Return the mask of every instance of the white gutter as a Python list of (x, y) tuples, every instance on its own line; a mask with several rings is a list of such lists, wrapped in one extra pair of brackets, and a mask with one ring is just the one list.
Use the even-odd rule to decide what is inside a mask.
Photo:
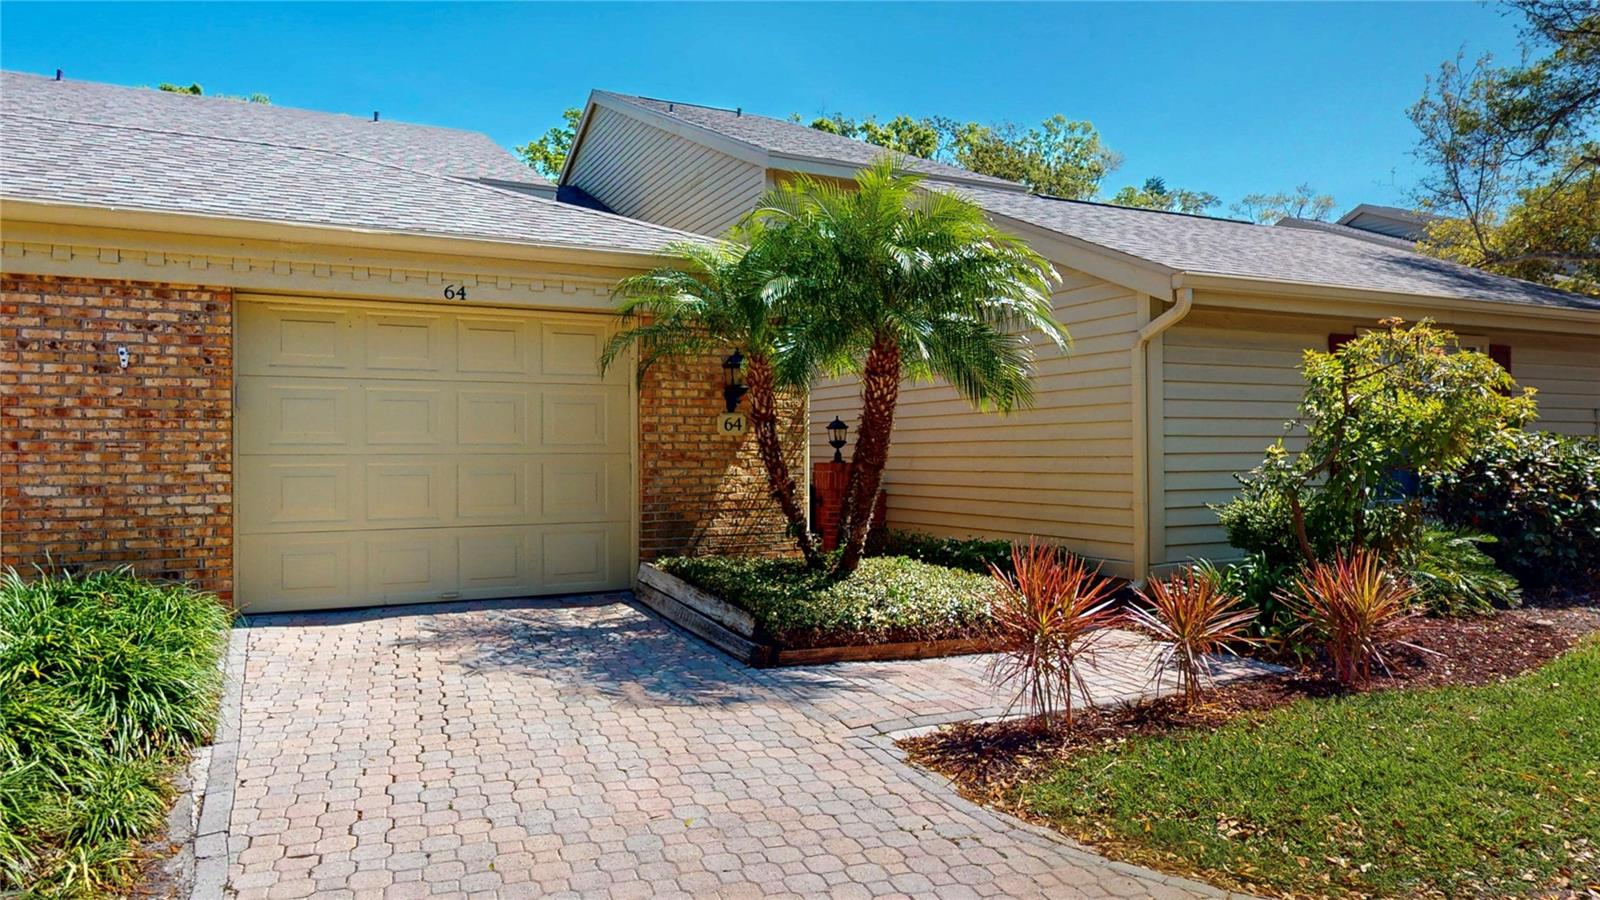
[(1150, 555), (1151, 541), (1150, 511), (1153, 499), (1150, 495), (1149, 467), (1151, 463), (1151, 440), (1148, 371), (1148, 350), (1150, 342), (1188, 315), (1193, 305), (1193, 288), (1183, 287), (1174, 289), (1174, 305), (1159, 316), (1144, 325), (1138, 332), (1132, 354), (1131, 370), (1133, 402), (1132, 428), (1133, 434), (1133, 581), (1140, 585), (1147, 579), (1151, 565)]

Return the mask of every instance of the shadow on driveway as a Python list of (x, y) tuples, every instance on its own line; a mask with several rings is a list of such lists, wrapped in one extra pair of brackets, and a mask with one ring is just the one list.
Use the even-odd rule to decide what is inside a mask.
[(459, 667), (467, 675), (507, 671), (530, 679), (530, 686), (600, 697), (637, 706), (726, 706), (774, 702), (774, 686), (787, 693), (782, 702), (867, 691), (857, 680), (833, 676), (816, 667), (800, 670), (757, 670), (735, 661), (635, 604), (629, 592), (614, 593), (425, 604), (244, 617), (241, 624), (250, 628), (354, 627), (400, 618), (399, 636), (386, 642), (397, 653), (431, 653)]

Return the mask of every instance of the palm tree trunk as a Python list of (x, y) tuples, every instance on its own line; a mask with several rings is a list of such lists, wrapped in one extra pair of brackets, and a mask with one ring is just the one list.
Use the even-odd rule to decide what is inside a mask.
[(880, 333), (869, 352), (864, 367), (862, 393), (863, 404), (860, 429), (852, 459), (852, 464), (843, 510), (841, 529), (845, 537), (843, 552), (834, 572), (835, 577), (846, 577), (856, 569), (864, 552), (887, 459), (901, 377), (901, 356), (898, 344), (891, 335)]
[(777, 427), (775, 380), (771, 363), (765, 356), (752, 353), (748, 365), (747, 383), (751, 405), (750, 419), (756, 433), (759, 453), (766, 470), (771, 495), (778, 503), (808, 565), (820, 568), (822, 560), (812, 541), (803, 511), (796, 498), (796, 486), (782, 453)]

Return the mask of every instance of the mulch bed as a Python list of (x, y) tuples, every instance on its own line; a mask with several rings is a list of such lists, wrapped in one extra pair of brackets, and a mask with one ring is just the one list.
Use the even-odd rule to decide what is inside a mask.
[[(1258, 714), (1305, 698), (1334, 696), (1346, 691), (1317, 666), (1312, 664), (1284, 677), (1255, 679), (1211, 689), (1195, 708), (1186, 710), (1175, 698), (1163, 698), (1134, 705), (1077, 711), (1071, 728), (1052, 735), (1038, 731), (1026, 720), (960, 724), (898, 742), (912, 762), (947, 776), (964, 797), (1030, 819), (1015, 803), (1015, 788), (1053, 769), (1062, 759), (1134, 737), (1154, 736), (1190, 728), (1214, 728), (1241, 716)], [(1524, 673), (1563, 653), (1588, 634), (1600, 632), (1600, 590), (1589, 592), (1557, 592), (1529, 597), (1527, 607), (1480, 618), (1424, 620), (1410, 641), (1433, 652), (1402, 651), (1389, 657), (1390, 673), (1374, 679), (1364, 690), (1486, 684)]]

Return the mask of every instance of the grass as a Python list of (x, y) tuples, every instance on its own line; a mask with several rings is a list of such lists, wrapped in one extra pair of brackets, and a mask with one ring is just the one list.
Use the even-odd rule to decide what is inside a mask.
[(656, 561), (657, 566), (752, 613), (762, 632), (786, 646), (815, 646), (826, 641), (857, 643), (951, 637), (985, 630), (988, 623), (988, 598), (993, 585), (989, 577), (901, 557), (867, 557), (850, 577), (835, 583), (826, 572), (810, 570), (799, 560), (734, 557), (669, 558)]
[(99, 895), (124, 890), (138, 874), (139, 840), (162, 826), (170, 799), (170, 776), (191, 746), (208, 738), (223, 683), (217, 663), (226, 644), (230, 615), (213, 597), (178, 586), (150, 583), (123, 570), (78, 576), (54, 575), (25, 581), (12, 571), (0, 579), (0, 894)]
[(1600, 641), (1594, 638), (1562, 658), (1516, 679), (1482, 687), (1386, 692), (1304, 702), (1212, 731), (1139, 739), (1072, 759), (1020, 792), (1022, 805), (1060, 827), (1131, 859), (1209, 875), (1253, 889), (1285, 893), (1411, 895), (1424, 894), (1508, 896), (1600, 882)]

